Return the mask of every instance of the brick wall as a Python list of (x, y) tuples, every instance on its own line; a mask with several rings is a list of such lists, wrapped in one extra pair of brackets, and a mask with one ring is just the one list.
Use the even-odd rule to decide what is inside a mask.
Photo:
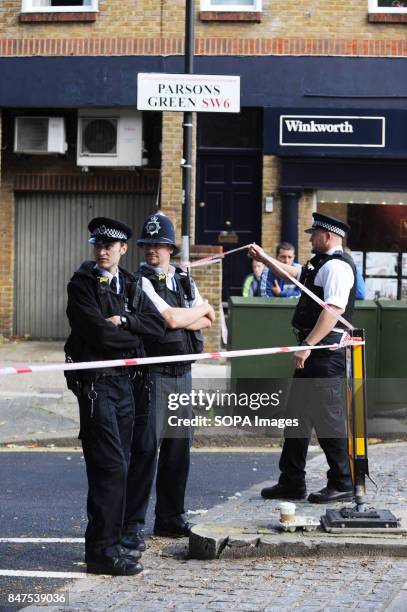
[(161, 209), (166, 215), (168, 210), (175, 217), (177, 242), (180, 243), (181, 233), (181, 204), (182, 172), (180, 164), (182, 156), (182, 125), (183, 113), (163, 113), (163, 124), (161, 154), (161, 166), (162, 170), (161, 181), (161, 198), (160, 196)]
[[(200, 3), (196, 0), (196, 52), (207, 54), (260, 54), (405, 56), (407, 52), (405, 23), (396, 23), (383, 17), (380, 23), (369, 23), (367, 9), (369, 0), (349, 0), (345, 3), (332, 0), (303, 2), (296, 0), (264, 0), (260, 23), (236, 21), (209, 22), (199, 20)], [(176, 0), (172, 2), (149, 0), (99, 0), (99, 12), (94, 22), (83, 22), (68, 21), (41, 23), (23, 23), (19, 21), (21, 0), (10, 0), (2, 3), (0, 18), (1, 37), (0, 42), (0, 55), (94, 55), (173, 54), (182, 52), (185, 0)]]
[(298, 261), (303, 264), (310, 258), (311, 254), (309, 239), (310, 238), (309, 234), (304, 233), (304, 230), (308, 228), (312, 225), (312, 220), (313, 204), (312, 193), (308, 192), (303, 194), (299, 202), (299, 215), (298, 238), (299, 242), (298, 255)]
[[(3, 163), (1, 163), (0, 186), (0, 239), (2, 248), (0, 250), (0, 285), (1, 289), (0, 310), (0, 335), (10, 336), (12, 332), (13, 316), (13, 302), (14, 284), (13, 280), (14, 266), (14, 198), (12, 182), (4, 171)], [(2, 130), (0, 129), (0, 150), (1, 152)], [(2, 123), (0, 113), (0, 127)]]
[[(222, 282), (222, 263), (218, 263), (208, 266), (200, 266), (192, 269), (193, 276), (196, 282), (202, 297), (207, 299), (214, 309), (217, 317), (215, 322), (212, 327), (204, 331), (205, 345), (204, 351), (219, 350), (221, 341), (220, 312), (221, 304)], [(206, 246), (196, 245), (191, 247), (191, 260), (195, 261), (202, 258), (222, 253), (223, 249), (221, 246)]]
[[(280, 166), (279, 159), (274, 156), (263, 156), (263, 175), (262, 222), (262, 234), (261, 245), (268, 253), (274, 256), (275, 252), (276, 246), (280, 240), (281, 222), (281, 202), (278, 196), (278, 190), (280, 174)], [(274, 195), (273, 212), (269, 213), (264, 212), (264, 197)]]

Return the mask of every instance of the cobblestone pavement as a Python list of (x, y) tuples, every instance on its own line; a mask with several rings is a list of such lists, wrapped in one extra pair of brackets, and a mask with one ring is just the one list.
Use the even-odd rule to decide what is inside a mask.
[[(171, 546), (169, 540), (161, 541), (155, 539), (143, 557), (145, 571), (136, 577), (118, 578), (90, 577), (73, 583), (69, 595), (69, 606), (64, 608), (52, 607), (47, 611), (84, 612), (90, 611), (153, 612), (169, 611), (182, 612), (203, 612), (208, 610), (238, 612), (264, 612), (292, 610), (333, 612), (345, 610), (364, 610), (403, 612), (407, 609), (407, 559), (380, 558), (376, 559), (362, 557), (355, 560), (351, 558), (333, 559), (307, 558), (273, 559), (203, 562), (185, 559), (186, 545)], [(45, 610), (38, 607), (29, 607), (30, 612)]]
[[(367, 610), (397, 612), (407, 612), (407, 559), (384, 556), (369, 557), (362, 554), (356, 558), (349, 554), (336, 557), (290, 557), (238, 559), (218, 559), (211, 561), (192, 560), (186, 557), (188, 544), (185, 539), (176, 543), (168, 539), (151, 538), (149, 549), (143, 555), (144, 572), (136, 577), (116, 578), (91, 576), (71, 583), (69, 607), (47, 607), (50, 612), (105, 611), (137, 612), (186, 611), (203, 612), (208, 610), (238, 612), (248, 611), (259, 612), (283, 611), (287, 610), (332, 612), (346, 610)], [(375, 497), (371, 487), (368, 501), (378, 507), (386, 507), (396, 511), (406, 507), (407, 487), (405, 472), (407, 445), (403, 443), (371, 447), (370, 458), (371, 473), (380, 486)], [(253, 489), (242, 492), (241, 497), (215, 507), (208, 514), (210, 520), (232, 520), (237, 517), (254, 520), (258, 503), (271, 510), (271, 503), (260, 501), (258, 491), (261, 485), (257, 485), (257, 495), (253, 499)], [(326, 468), (320, 455), (309, 462), (310, 490), (322, 486)], [(29, 607), (30, 612), (45, 608)]]

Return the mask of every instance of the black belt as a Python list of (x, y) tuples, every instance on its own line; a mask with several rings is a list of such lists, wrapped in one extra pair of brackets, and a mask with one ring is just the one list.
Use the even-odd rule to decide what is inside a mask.
[(127, 367), (117, 367), (101, 368), (99, 371), (99, 376), (101, 377), (114, 376), (132, 376), (133, 374), (133, 370), (131, 366)]
[(191, 369), (191, 363), (187, 362), (188, 363), (170, 364), (165, 364), (161, 365), (159, 364), (150, 366), (151, 371), (159, 373), (168, 376), (180, 376), (190, 371)]
[[(298, 342), (300, 343), (304, 341), (312, 330), (310, 329), (301, 329), (293, 328), (293, 331), (296, 337)], [(322, 344), (325, 340), (330, 338), (331, 337), (337, 337), (337, 336), (341, 337), (346, 330), (344, 330), (340, 332), (334, 331), (329, 332), (318, 344)]]

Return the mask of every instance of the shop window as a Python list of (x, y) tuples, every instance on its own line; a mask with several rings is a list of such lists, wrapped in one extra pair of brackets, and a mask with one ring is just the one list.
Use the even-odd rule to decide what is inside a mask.
[(55, 12), (96, 12), (98, 9), (98, 0), (22, 0), (22, 13)]
[(262, 8), (262, 0), (201, 0), (201, 11), (206, 12), (218, 12), (222, 11), (231, 12), (261, 12)]
[(391, 13), (396, 14), (407, 13), (407, 0), (369, 0), (368, 7), (369, 13), (382, 13), (389, 14)]
[(365, 279), (366, 289), (366, 299), (386, 298), (391, 299), (407, 299), (407, 259), (406, 255), (407, 243), (407, 218), (406, 205), (349, 204), (347, 219), (351, 227), (348, 244), (352, 250), (355, 262)]

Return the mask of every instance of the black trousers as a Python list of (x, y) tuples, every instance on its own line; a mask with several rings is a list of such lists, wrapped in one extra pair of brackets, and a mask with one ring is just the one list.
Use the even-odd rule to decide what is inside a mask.
[[(305, 362), (304, 369), (295, 370), (287, 405), (286, 418), (298, 418), (299, 428), (285, 429), (285, 439), (279, 465), (281, 472), (279, 483), (295, 489), (305, 488), (305, 470), (307, 453), (312, 430), (315, 428), (319, 443), (325, 454), (329, 467), (327, 474), (327, 485), (337, 490), (344, 491), (352, 488), (347, 445), (345, 404), (345, 348), (334, 351), (321, 349), (313, 351)], [(324, 342), (331, 343), (329, 336)], [(338, 340), (336, 336), (333, 342)]]
[[(154, 477), (157, 470), (156, 489), (156, 504), (155, 511), (156, 519), (169, 519), (178, 517), (185, 512), (184, 499), (190, 464), (190, 450), (192, 433), (190, 428), (169, 428), (168, 417), (173, 415), (191, 418), (192, 412), (191, 406), (180, 407), (177, 411), (169, 412), (167, 408), (169, 394), (191, 393), (192, 385), (191, 372), (189, 371), (178, 376), (165, 375), (160, 367), (151, 367), (148, 376), (149, 397), (145, 397), (146, 388), (139, 384), (135, 390), (136, 414), (128, 481), (125, 520), (125, 529), (129, 534), (143, 529)], [(144, 395), (144, 401), (140, 400)]]
[[(101, 554), (106, 547), (119, 543), (121, 539), (126, 497), (126, 485), (134, 418), (134, 404), (132, 384), (128, 375), (101, 377), (94, 385), (94, 393), (86, 389), (84, 394), (79, 398), (80, 420), (80, 436), (86, 465), (88, 484), (87, 513), (88, 523), (85, 535), (85, 547), (87, 553)], [(97, 395), (92, 404), (90, 397)]]

